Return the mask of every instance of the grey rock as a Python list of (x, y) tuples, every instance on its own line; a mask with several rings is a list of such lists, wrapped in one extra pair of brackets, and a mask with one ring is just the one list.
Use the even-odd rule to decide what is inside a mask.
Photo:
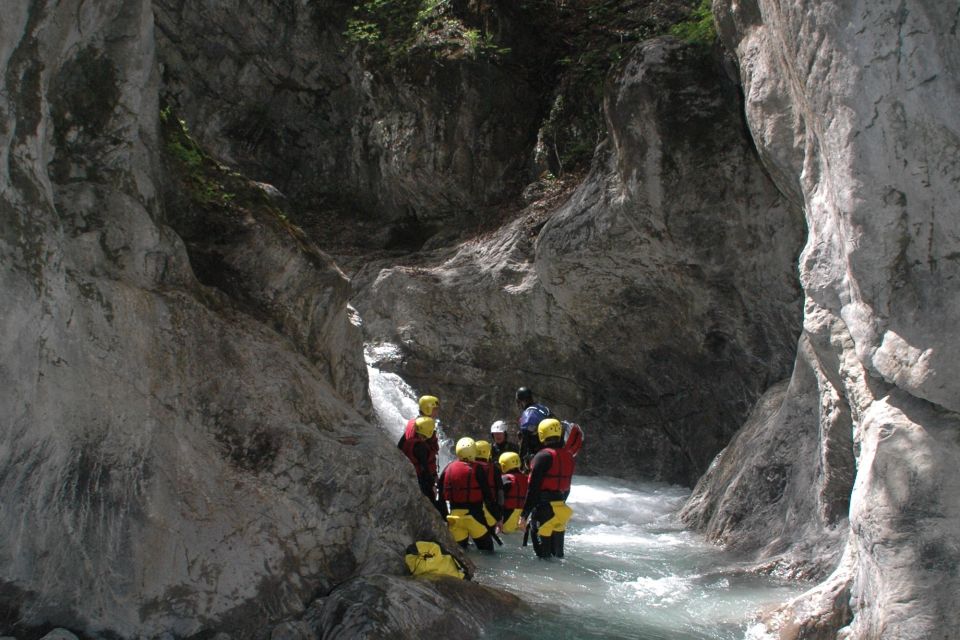
[(455, 252), (426, 252), (409, 266), (366, 265), (353, 279), (358, 292), (354, 302), (364, 319), (367, 339), (400, 344), (406, 357), (391, 366), (416, 388), (436, 392), (443, 400), (444, 421), (474, 436), (513, 408), (513, 390), (525, 383), (557, 414), (585, 425), (588, 443), (577, 463), (582, 471), (651, 477), (692, 484), (743, 421), (753, 402), (771, 383), (789, 375), (800, 325), (800, 291), (795, 276), (795, 260), (803, 240), (802, 214), (779, 195), (756, 159), (743, 129), (736, 86), (725, 77), (720, 59), (669, 38), (639, 45), (607, 87), (605, 105), (609, 139), (597, 155), (591, 173), (563, 206), (551, 213), (532, 206), (521, 219), (458, 247)]
[[(947, 637), (960, 621), (954, 598), (958, 589), (956, 532), (960, 529), (960, 510), (956, 498), (960, 443), (956, 442), (960, 351), (954, 328), (960, 315), (957, 217), (960, 116), (951, 106), (960, 100), (957, 8), (935, 2), (902, 3), (879, 1), (867, 5), (765, 0), (735, 3), (722, 1), (714, 3), (722, 37), (739, 62), (750, 129), (768, 169), (784, 192), (803, 201), (809, 237), (799, 264), (805, 296), (804, 333), (793, 381), (781, 406), (816, 410), (807, 421), (775, 416), (764, 434), (750, 426), (722, 457), (749, 462), (756, 455), (742, 450), (746, 444), (773, 451), (789, 429), (799, 427), (806, 435), (793, 438), (784, 454), (819, 472), (806, 491), (791, 488), (775, 511), (813, 520), (816, 528), (841, 512), (839, 500), (851, 454), (856, 460), (848, 523), (842, 522), (842, 558), (828, 581), (790, 605), (779, 617), (795, 637), (884, 638)], [(727, 497), (719, 487), (698, 487), (696, 500), (715, 494), (687, 512), (710, 528), (730, 518), (725, 505), (766, 504), (735, 480)], [(751, 526), (754, 540), (781, 527), (758, 518)], [(734, 464), (720, 460), (712, 480), (726, 485)], [(817, 374), (816, 399), (809, 381), (810, 370)]]
[[(0, 416), (0, 575), (4, 577), (3, 606), (18, 609), (22, 625), (58, 624), (92, 636), (149, 637), (221, 630), (236, 638), (263, 637), (275, 623), (301, 615), (313, 598), (360, 573), (403, 572), (402, 552), (413, 539), (447, 539), (447, 529), (420, 494), (401, 453), (347, 401), (358, 362), (341, 363), (334, 357), (359, 345), (349, 332), (348, 286), (327, 258), (259, 220), (260, 254), (248, 239), (221, 248), (251, 281), (238, 290), (215, 289), (197, 280), (184, 241), (165, 223), (176, 217), (164, 202), (158, 138), (158, 71), (155, 63), (153, 10), (149, 2), (120, 0), (91, 3), (74, 0), (55, 4), (13, 3), (0, 24), (0, 286)], [(327, 306), (297, 308), (308, 297)], [(271, 273), (256, 272), (258, 258)]]
[[(369, 223), (368, 242), (383, 245), (422, 245), (409, 234), (435, 233), (444, 219), (470, 217), (472, 211), (510, 196), (522, 185), (539, 115), (539, 97), (522, 77), (493, 65), (467, 59), (447, 60), (426, 55), (401, 68), (367, 69), (343, 34), (343, 21), (331, 18), (331, 7), (316, 3), (254, 3), (239, 16), (235, 3), (228, 0), (200, 3), (155, 0), (164, 94), (182, 113), (194, 132), (222, 160), (241, 168), (251, 176), (274, 184), (302, 209), (329, 208), (367, 212), (367, 218), (350, 215), (352, 225)], [(319, 223), (315, 231), (320, 238), (330, 232)]]
[(302, 621), (286, 622), (273, 628), (270, 634), (270, 640), (311, 640), (316, 637), (306, 622)]
[(474, 637), (482, 634), (489, 621), (527, 608), (519, 598), (508, 593), (454, 578), (424, 579), (383, 575), (373, 575), (356, 579), (342, 586), (311, 608), (306, 617), (317, 636), (329, 640), (360, 638)]
[(77, 636), (71, 632), (65, 629), (57, 628), (43, 636), (42, 640), (78, 640)]

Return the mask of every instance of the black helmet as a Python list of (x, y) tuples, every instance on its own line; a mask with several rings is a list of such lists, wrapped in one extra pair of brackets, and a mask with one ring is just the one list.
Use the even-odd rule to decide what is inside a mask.
[(516, 402), (533, 402), (533, 396), (532, 392), (529, 388), (525, 387), (519, 387), (516, 392)]

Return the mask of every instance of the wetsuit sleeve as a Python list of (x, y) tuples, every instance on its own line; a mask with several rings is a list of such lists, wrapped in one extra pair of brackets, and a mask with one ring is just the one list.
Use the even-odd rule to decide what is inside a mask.
[(491, 515), (498, 521), (502, 519), (502, 514), (499, 504), (495, 501), (495, 497), (491, 495), (488, 476), (484, 470), (478, 464), (475, 468), (475, 477), (479, 485), (483, 497), (483, 501)]
[[(421, 469), (426, 470), (429, 468), (429, 453), (428, 444), (423, 442), (418, 442), (413, 447), (413, 453), (419, 464)], [(429, 478), (429, 474), (423, 474)]]
[(437, 501), (441, 516), (445, 518), (449, 515), (449, 511), (443, 489), (444, 485), (445, 470), (440, 474), (438, 482), (438, 501)]
[(503, 513), (504, 496), (505, 495), (502, 474), (498, 466), (494, 464), (494, 484), (497, 494), (497, 495), (493, 497)]
[(426, 442), (419, 442), (413, 446), (413, 454), (420, 466), (423, 472), (417, 476), (417, 480), (420, 484), (420, 490), (426, 495), (433, 495), (434, 481), (434, 477), (426, 470), (429, 469), (430, 451)]
[(533, 439), (538, 437), (537, 435), (528, 431), (521, 431), (520, 434), (519, 455), (524, 464), (529, 464), (529, 458), (533, 456), (536, 452), (536, 447)]
[(547, 472), (550, 468), (552, 464), (552, 459), (550, 455), (536, 455), (532, 462), (532, 469), (529, 481), (527, 493), (522, 513), (522, 517), (527, 518), (538, 504), (539, 500), (540, 487)]

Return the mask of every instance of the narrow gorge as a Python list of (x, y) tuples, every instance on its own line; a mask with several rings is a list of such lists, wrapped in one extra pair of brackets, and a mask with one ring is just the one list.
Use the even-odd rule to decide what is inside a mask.
[(414, 539), (453, 542), (370, 402), (368, 363), (440, 398), (448, 435), (482, 436), (493, 419), (513, 419), (513, 390), (526, 384), (558, 414), (583, 424), (588, 437), (577, 472), (693, 488), (678, 516), (687, 528), (745, 559), (753, 573), (801, 581), (808, 591), (759, 615), (771, 638), (954, 639), (960, 626), (960, 344), (954, 329), (960, 314), (960, 7), (935, 1), (727, 0), (553, 1), (127, 0), (16, 0), (0, 16), (0, 176), (0, 635), (31, 640), (59, 627), (83, 638), (300, 639), (483, 634), (488, 616), (529, 608), (521, 597), (477, 582), (439, 583), (409, 579), (402, 554)]

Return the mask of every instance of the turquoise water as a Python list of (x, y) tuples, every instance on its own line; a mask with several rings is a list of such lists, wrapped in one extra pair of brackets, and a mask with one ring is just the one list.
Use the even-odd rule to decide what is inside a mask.
[(576, 478), (568, 504), (575, 510), (566, 535), (565, 559), (538, 560), (531, 547), (521, 547), (522, 534), (503, 534), (504, 545), (491, 555), (469, 551), (478, 568), (475, 581), (512, 591), (533, 607), (533, 616), (504, 622), (489, 629), (487, 638), (513, 638), (675, 640), (760, 638), (761, 634), (752, 623), (757, 612), (800, 594), (804, 586), (748, 574), (733, 558), (703, 540), (698, 534), (683, 529), (673, 516), (690, 493), (686, 489), (655, 483), (628, 482), (611, 478)]

